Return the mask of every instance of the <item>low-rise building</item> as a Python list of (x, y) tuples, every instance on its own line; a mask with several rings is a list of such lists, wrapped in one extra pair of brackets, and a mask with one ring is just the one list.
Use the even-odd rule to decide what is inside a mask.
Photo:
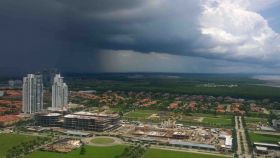
[(6, 115), (4, 116), (0, 116), (0, 127), (4, 127), (13, 125), (21, 120), (20, 117), (19, 117), (15, 115)]
[(266, 147), (267, 149), (265, 150), (276, 150), (280, 151), (280, 145), (278, 144), (264, 143), (258, 142), (254, 142), (253, 145), (254, 147), (258, 147), (256, 146), (261, 147)]
[(272, 121), (272, 126), (276, 129), (280, 129), (280, 120), (274, 119)]
[(233, 139), (231, 135), (226, 134), (222, 133), (224, 134), (220, 134), (219, 137), (220, 139), (224, 139), (224, 144), (220, 146), (223, 148), (227, 150), (232, 150), (232, 139)]

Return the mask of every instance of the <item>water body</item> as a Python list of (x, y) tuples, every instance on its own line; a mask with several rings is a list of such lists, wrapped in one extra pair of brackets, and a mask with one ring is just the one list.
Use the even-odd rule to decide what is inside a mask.
[(280, 75), (257, 75), (252, 77), (253, 79), (257, 79), (262, 81), (265, 83), (260, 84), (256, 84), (254, 85), (267, 86), (272, 87), (276, 87), (280, 88)]

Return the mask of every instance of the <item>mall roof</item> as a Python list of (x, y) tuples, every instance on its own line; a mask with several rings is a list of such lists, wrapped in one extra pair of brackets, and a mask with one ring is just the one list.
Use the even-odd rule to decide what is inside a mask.
[(187, 142), (179, 141), (175, 140), (171, 140), (169, 143), (173, 145), (178, 145), (185, 146), (196, 147), (201, 148), (214, 149), (215, 151), (216, 147), (213, 145), (203, 144), (199, 144)]
[(261, 151), (267, 151), (267, 147), (264, 147), (256, 146), (256, 150)]
[(262, 143), (258, 142), (254, 142), (254, 145), (264, 146), (271, 147), (280, 147), (278, 144)]

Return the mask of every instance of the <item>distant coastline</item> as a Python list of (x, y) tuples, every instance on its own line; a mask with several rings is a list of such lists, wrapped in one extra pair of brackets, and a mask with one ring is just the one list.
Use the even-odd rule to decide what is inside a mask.
[(254, 76), (251, 78), (263, 81), (265, 83), (259, 84), (253, 84), (255, 85), (264, 86), (275, 87), (280, 88), (280, 75), (258, 75)]

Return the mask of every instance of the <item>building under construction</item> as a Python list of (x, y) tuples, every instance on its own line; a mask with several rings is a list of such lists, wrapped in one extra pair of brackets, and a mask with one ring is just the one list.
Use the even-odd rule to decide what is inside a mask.
[(63, 114), (57, 113), (43, 113), (35, 115), (36, 124), (40, 126), (49, 127), (58, 127), (62, 126), (62, 122), (63, 123), (61, 119), (62, 115)]
[(99, 113), (81, 112), (77, 112), (77, 113), (66, 115), (64, 117), (64, 128), (71, 129), (79, 130), (98, 131), (104, 131), (112, 129), (118, 126), (119, 122), (119, 115), (117, 114), (111, 114)]

